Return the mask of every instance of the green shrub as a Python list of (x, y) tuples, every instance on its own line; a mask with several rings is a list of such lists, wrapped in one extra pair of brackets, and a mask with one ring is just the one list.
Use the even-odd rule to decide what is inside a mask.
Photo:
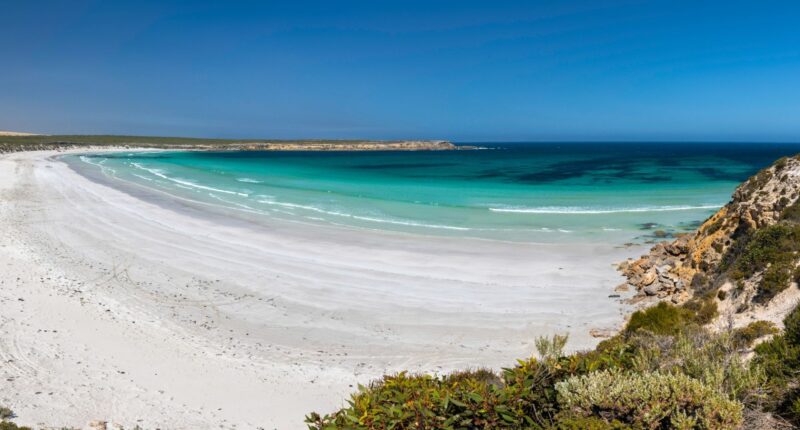
[(658, 373), (639, 373), (612, 371), (599, 371), (588, 375), (572, 377), (556, 384), (559, 402), (563, 410), (584, 417), (601, 417), (608, 420), (617, 420), (638, 428), (733, 429), (739, 426), (742, 421), (743, 404), (731, 400), (699, 381), (680, 374)]
[(796, 307), (783, 319), (784, 327), (784, 335), (791, 344), (795, 345), (800, 346), (800, 307)]
[(786, 166), (788, 162), (789, 158), (787, 157), (783, 157), (779, 159), (774, 163), (776, 173), (777, 172), (783, 170)]
[(683, 305), (683, 308), (692, 312), (691, 320), (701, 325), (707, 324), (713, 321), (718, 315), (718, 308), (716, 303), (714, 300), (714, 295), (712, 291), (704, 297), (691, 300)]
[(31, 430), (30, 428), (26, 427), (20, 427), (13, 423), (14, 422), (6, 421), (1, 421), (0, 424), (0, 430)]
[(626, 430), (633, 428), (616, 420), (609, 422), (597, 417), (576, 417), (566, 415), (568, 416), (560, 417), (556, 424), (547, 429), (550, 430)]
[(800, 308), (795, 307), (784, 319), (784, 333), (760, 344), (755, 347), (755, 356), (753, 360), (753, 365), (763, 368), (768, 378), (768, 382), (764, 388), (768, 393), (766, 408), (775, 412), (787, 419), (796, 425), (800, 425), (800, 393), (796, 387), (800, 387)]
[(705, 232), (707, 235), (711, 235), (718, 231), (722, 226), (724, 221), (724, 217), (720, 217), (715, 221), (711, 224), (710, 224), (705, 228)]
[(674, 335), (680, 332), (684, 327), (693, 322), (694, 316), (692, 311), (681, 307), (677, 307), (664, 302), (660, 302), (655, 306), (642, 310), (633, 313), (626, 327), (625, 332), (629, 334), (641, 330), (646, 330), (656, 334), (665, 335)]
[(788, 206), (782, 211), (781, 215), (781, 219), (793, 222), (797, 222), (800, 223), (800, 199)]
[(754, 359), (754, 363), (762, 367), (766, 373), (771, 385), (783, 387), (787, 385), (797, 373), (800, 368), (800, 348), (796, 345), (789, 342), (785, 336), (781, 335), (773, 338), (768, 341), (761, 343), (754, 348), (756, 355)]
[(773, 322), (766, 321), (755, 321), (744, 327), (740, 328), (733, 331), (733, 340), (737, 348), (749, 347), (759, 338), (780, 332), (779, 331)]
[(357, 430), (409, 429), (558, 430), (597, 429), (732, 429), (742, 421), (742, 405), (762, 405), (788, 419), (800, 418), (800, 361), (800, 308), (785, 317), (786, 333), (758, 345), (754, 359), (748, 364), (739, 353), (741, 345), (775, 329), (767, 322), (758, 322), (730, 333), (712, 333), (699, 325), (695, 309), (703, 309), (705, 300), (713, 301), (714, 293), (710, 293), (694, 307), (677, 307), (664, 303), (640, 312), (623, 333), (601, 342), (595, 350), (566, 355), (562, 352), (567, 338), (559, 336), (536, 340), (539, 357), (522, 360), (499, 375), (485, 368), (440, 376), (399, 374), (385, 377), (353, 393), (345, 408), (324, 417), (314, 412), (305, 418), (309, 428), (316, 430), (348, 429)]
[(760, 189), (764, 187), (769, 180), (773, 178), (773, 173), (768, 169), (770, 168), (765, 168), (747, 180), (741, 187), (744, 192), (744, 198), (749, 199), (755, 191)]
[(767, 302), (776, 295), (787, 288), (795, 272), (795, 263), (797, 259), (797, 253), (800, 249), (800, 225), (784, 222), (772, 226), (761, 228), (747, 242), (745, 246), (736, 246), (731, 248), (726, 259), (732, 267), (730, 274), (735, 281), (749, 278), (755, 274), (763, 271), (763, 276), (758, 288), (754, 301), (761, 303)]
[(505, 370), (502, 383), (492, 374), (482, 371), (474, 373), (466, 372), (440, 377), (425, 375), (410, 375), (404, 372), (384, 378), (358, 390), (348, 402), (349, 406), (331, 415), (323, 416), (313, 413), (305, 418), (310, 429), (447, 429), (470, 428), (501, 429), (542, 428), (544, 424), (550, 424), (557, 410), (553, 375), (545, 365), (534, 359), (526, 361), (521, 361), (517, 367)]
[(635, 350), (632, 365), (624, 369), (642, 373), (655, 372), (681, 374), (697, 379), (720, 392), (741, 400), (749, 398), (756, 392), (765, 379), (763, 371), (758, 366), (749, 366), (740, 356), (732, 341), (732, 337), (726, 333), (713, 334), (704, 329), (698, 327), (685, 331), (675, 336), (661, 336), (646, 332), (639, 332), (628, 340)]

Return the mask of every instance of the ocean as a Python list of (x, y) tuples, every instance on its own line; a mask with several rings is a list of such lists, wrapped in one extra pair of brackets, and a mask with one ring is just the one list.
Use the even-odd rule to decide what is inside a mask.
[(170, 195), (197, 205), (224, 211), (229, 216), (265, 223), (276, 220), (398, 232), (399, 233), (541, 243), (580, 242), (605, 243), (647, 243), (694, 229), (727, 201), (739, 183), (780, 157), (800, 152), (800, 145), (753, 143), (479, 143), (480, 150), (417, 152), (183, 152), (179, 151), (98, 153), (63, 157), (76, 170), (105, 175), (108, 180)]

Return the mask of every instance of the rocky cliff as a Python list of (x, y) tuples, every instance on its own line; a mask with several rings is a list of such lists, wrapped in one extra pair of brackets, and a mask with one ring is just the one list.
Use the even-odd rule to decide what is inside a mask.
[(694, 234), (682, 235), (673, 241), (656, 244), (649, 253), (636, 260), (624, 261), (619, 267), (630, 285), (638, 291), (634, 301), (648, 299), (668, 299), (676, 303), (683, 303), (693, 297), (713, 297), (722, 304), (728, 297), (727, 307), (734, 308), (735, 312), (743, 312), (757, 305), (766, 305), (770, 300), (790, 287), (800, 274), (796, 268), (800, 249), (800, 156), (781, 159), (747, 180), (735, 190), (732, 200), (702, 224)]

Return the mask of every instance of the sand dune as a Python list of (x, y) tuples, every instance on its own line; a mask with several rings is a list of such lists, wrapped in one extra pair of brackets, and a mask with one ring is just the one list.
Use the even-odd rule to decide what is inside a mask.
[(0, 130), (0, 136), (33, 136), (37, 134), (21, 132), (8, 131), (4, 131)]
[(1, 402), (19, 413), (18, 423), (79, 426), (94, 418), (149, 428), (258, 428), (301, 429), (304, 414), (312, 410), (326, 412), (340, 405), (355, 385), (399, 369), (440, 372), (468, 366), (506, 366), (531, 353), (536, 336), (553, 333), (571, 333), (571, 349), (590, 347), (598, 341), (588, 331), (619, 327), (627, 308), (608, 296), (621, 281), (611, 264), (642, 251), (602, 245), (542, 245), (413, 236), (283, 222), (257, 224), (228, 218), (136, 188), (123, 190), (82, 177), (47, 152), (4, 154), (0, 160), (0, 262), (4, 274), (0, 286), (0, 358)]

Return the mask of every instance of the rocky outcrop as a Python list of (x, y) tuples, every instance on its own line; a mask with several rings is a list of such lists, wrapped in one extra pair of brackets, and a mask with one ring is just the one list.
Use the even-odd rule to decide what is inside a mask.
[(779, 160), (769, 167), (764, 169), (739, 186), (735, 191), (730, 202), (702, 224), (694, 234), (683, 235), (671, 242), (662, 242), (655, 245), (648, 254), (638, 259), (625, 261), (618, 267), (627, 278), (627, 283), (638, 292), (636, 300), (647, 298), (669, 299), (676, 303), (681, 303), (689, 299), (697, 288), (720, 276), (720, 265), (726, 253), (739, 239), (761, 228), (775, 224), (781, 220), (781, 214), (800, 198), (800, 159), (793, 157)]

